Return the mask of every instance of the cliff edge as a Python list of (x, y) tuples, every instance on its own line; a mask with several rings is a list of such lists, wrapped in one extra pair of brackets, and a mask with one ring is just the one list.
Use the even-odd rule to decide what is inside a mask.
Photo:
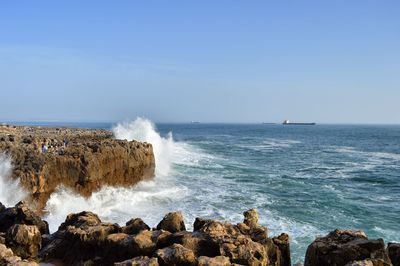
[(112, 133), (106, 130), (92, 129), (56, 128), (23, 126), (15, 126), (1, 125), (0, 130), (0, 151), (9, 155), (13, 166), (11, 178), (19, 180), (21, 184), (30, 194), (36, 205), (35, 208), (42, 209), (51, 194), (61, 185), (74, 191), (84, 196), (89, 196), (104, 185), (115, 186), (127, 186), (135, 184), (140, 181), (154, 176), (155, 162), (153, 151), (151, 144), (134, 141), (118, 140), (114, 139)]

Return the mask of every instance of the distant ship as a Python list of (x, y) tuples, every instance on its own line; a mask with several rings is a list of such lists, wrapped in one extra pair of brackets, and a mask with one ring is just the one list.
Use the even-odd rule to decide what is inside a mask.
[(282, 124), (285, 125), (316, 125), (316, 124), (315, 122), (309, 123), (303, 123), (291, 122), (288, 120), (284, 120)]
[(199, 121), (191, 121), (191, 124), (199, 124), (201, 122)]

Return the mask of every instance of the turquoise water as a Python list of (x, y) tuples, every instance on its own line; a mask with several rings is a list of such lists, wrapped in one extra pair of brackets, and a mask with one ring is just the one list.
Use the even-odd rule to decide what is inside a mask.
[(305, 253), (307, 245), (313, 241), (315, 235), (324, 234), (336, 228), (350, 228), (364, 230), (371, 238), (381, 237), (388, 241), (400, 241), (399, 223), (400, 219), (400, 126), (361, 126), (327, 125), (305, 126), (259, 125), (214, 125), (192, 124), (190, 125), (158, 125), (159, 130), (164, 133), (171, 131), (178, 142), (184, 142), (199, 148), (203, 153), (212, 156), (193, 166), (176, 163), (176, 168), (182, 184), (194, 190), (191, 197), (178, 202), (178, 206), (188, 204), (195, 208), (207, 209), (204, 213), (210, 217), (237, 221), (241, 219), (240, 212), (248, 208), (255, 207), (260, 211), (262, 223), (269, 227), (273, 235), (283, 231), (288, 232), (292, 235), (292, 252), (294, 261), (301, 260)]
[[(118, 222), (122, 224), (134, 216), (141, 217), (153, 227), (167, 211), (183, 210), (187, 226), (191, 227), (195, 217), (202, 216), (236, 223), (242, 221), (242, 212), (250, 208), (257, 208), (260, 214), (261, 223), (269, 228), (271, 236), (285, 231), (291, 235), (292, 262), (303, 260), (306, 249), (317, 235), (323, 235), (336, 228), (361, 229), (370, 237), (400, 242), (399, 222), (400, 218), (400, 126), (344, 125), (291, 126), (275, 125), (193, 124), (158, 124), (155, 129), (149, 122), (142, 120), (120, 126), (120, 131), (114, 129), (115, 134), (120, 138), (145, 140), (152, 143), (156, 154), (157, 178), (130, 188), (106, 188), (87, 199), (61, 189), (49, 201), (48, 206), (50, 227), (55, 230), (68, 213), (84, 210), (94, 210), (105, 220)], [(112, 124), (67, 124), (71, 126), (111, 128)]]

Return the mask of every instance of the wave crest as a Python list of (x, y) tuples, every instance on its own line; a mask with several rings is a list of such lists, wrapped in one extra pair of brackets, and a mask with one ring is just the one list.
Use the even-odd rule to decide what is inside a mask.
[(145, 142), (152, 144), (155, 158), (156, 166), (156, 176), (167, 176), (170, 172), (174, 154), (175, 146), (171, 132), (166, 137), (162, 137), (156, 130), (155, 126), (150, 120), (143, 118), (138, 117), (133, 121), (123, 122), (116, 125), (112, 130), (116, 139), (124, 139), (129, 141), (134, 140)]

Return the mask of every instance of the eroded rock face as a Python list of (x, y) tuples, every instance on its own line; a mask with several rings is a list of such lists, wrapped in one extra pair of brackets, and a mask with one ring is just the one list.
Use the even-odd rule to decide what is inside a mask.
[(186, 248), (179, 244), (173, 244), (172, 246), (157, 250), (155, 254), (155, 255), (158, 259), (161, 265), (171, 265), (192, 266), (196, 265), (196, 258), (192, 250)]
[(165, 230), (170, 232), (173, 233), (186, 230), (184, 222), (182, 213), (180, 212), (171, 212), (164, 216), (164, 217), (161, 222), (157, 225), (157, 229), (160, 230)]
[(15, 224), (8, 229), (6, 237), (6, 245), (12, 249), (14, 253), (24, 259), (31, 258), (35, 258), (38, 254), (38, 252), (41, 247), (41, 234), (38, 228), (34, 225)]
[(389, 243), (387, 249), (390, 259), (393, 265), (394, 266), (400, 266), (400, 243)]
[(390, 265), (390, 261), (385, 249), (384, 241), (381, 239), (373, 240), (369, 240), (365, 234), (361, 231), (341, 230), (336, 230), (323, 237), (318, 238), (311, 244), (310, 244), (307, 250), (305, 260), (305, 266), (324, 265), (340, 266), (359, 261), (363, 261), (368, 259), (379, 260)]
[(11, 249), (7, 248), (4, 244), (0, 244), (0, 265), (17, 266), (38, 266), (38, 264), (34, 261), (23, 260), (19, 257), (15, 255)]
[(145, 256), (142, 256), (121, 262), (115, 263), (114, 266), (159, 266), (157, 258), (150, 258)]
[(15, 224), (19, 224), (34, 225), (38, 228), (41, 234), (48, 234), (49, 230), (48, 223), (40, 218), (41, 217), (37, 215), (31, 210), (30, 210), (25, 202), (20, 202), (15, 205), (15, 207), (5, 208), (1, 211), (0, 209), (0, 232), (7, 232), (9, 228)]
[[(126, 186), (134, 184), (140, 181), (154, 176), (155, 162), (151, 144), (134, 141), (114, 140), (110, 131), (98, 130), (17, 126), (18, 127), (0, 125), (0, 152), (5, 152), (11, 157), (13, 166), (12, 178), (19, 179), (21, 184), (30, 194), (37, 209), (41, 209), (45, 204), (51, 193), (61, 185), (67, 187), (84, 196), (89, 196), (95, 191), (106, 185), (115, 186)], [(46, 145), (47, 150), (42, 150), (42, 145)]]

